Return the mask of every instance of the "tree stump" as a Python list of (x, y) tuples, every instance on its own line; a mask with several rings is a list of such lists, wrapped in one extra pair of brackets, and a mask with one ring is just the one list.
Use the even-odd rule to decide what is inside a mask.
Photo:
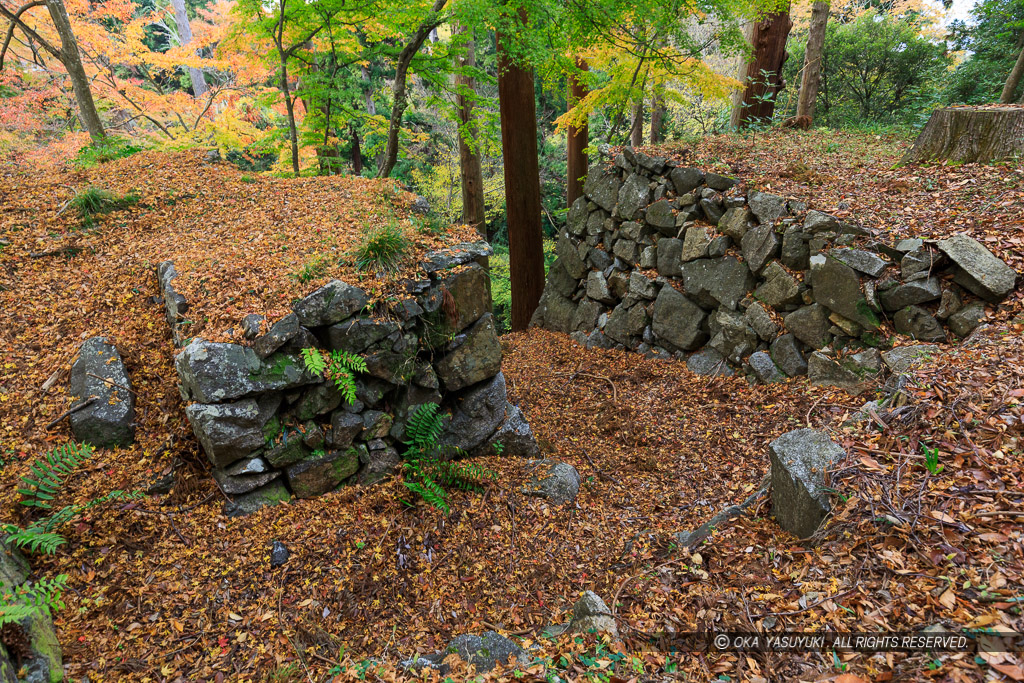
[(986, 105), (974, 107), (951, 107), (935, 110), (912, 147), (903, 158), (902, 163), (932, 160), (946, 160), (959, 163), (984, 163), (1004, 160), (1017, 155), (1024, 155), (1024, 107), (1013, 105)]

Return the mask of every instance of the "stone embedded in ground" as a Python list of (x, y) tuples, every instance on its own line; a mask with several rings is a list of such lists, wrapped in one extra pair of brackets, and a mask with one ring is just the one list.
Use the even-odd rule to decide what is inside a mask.
[(734, 372), (727, 362), (725, 357), (717, 350), (711, 347), (707, 347), (690, 355), (687, 360), (687, 366), (690, 371), (696, 374), (706, 376), (732, 376)]
[(897, 311), (908, 306), (920, 304), (939, 299), (942, 294), (939, 279), (933, 276), (929, 278), (916, 280), (899, 285), (883, 292), (879, 296), (880, 303), (886, 311)]
[(500, 444), (500, 454), (504, 455), (537, 458), (540, 454), (540, 450), (531, 428), (519, 407), (510, 404), (506, 407), (505, 418), (493, 435), (490, 440), (494, 445)]
[(680, 272), (687, 295), (692, 301), (705, 308), (712, 309), (721, 306), (735, 311), (739, 303), (753, 286), (754, 278), (744, 263), (732, 256), (715, 259), (700, 259), (682, 264)]
[(772, 503), (772, 512), (781, 527), (799, 538), (809, 538), (814, 534), (831, 509), (825, 478), (826, 471), (837, 463), (845, 454), (842, 448), (830, 440), (826, 432), (810, 429), (800, 429), (784, 434), (769, 444), (771, 465)]
[(701, 326), (706, 316), (701, 308), (670, 286), (663, 286), (655, 302), (652, 327), (655, 335), (677, 349), (684, 350), (693, 350), (700, 346), (707, 338)]
[(951, 331), (960, 337), (966, 337), (981, 324), (985, 317), (985, 308), (983, 303), (975, 301), (965, 306), (949, 317), (947, 323)]
[(810, 284), (812, 288), (815, 302), (870, 330), (878, 329), (879, 320), (868, 305), (860, 287), (860, 280), (853, 268), (825, 255), (820, 254), (811, 257)]
[(530, 326), (542, 326), (548, 329), (561, 332), (570, 332), (573, 328), (573, 321), (576, 314), (576, 307), (571, 300), (563, 296), (553, 289), (549, 288), (545, 290), (531, 319)]
[(208, 342), (201, 339), (195, 339), (179, 353), (174, 361), (185, 398), (204, 403), (212, 403), (232, 400), (270, 392), (287, 390), (321, 381), (306, 370), (303, 360), (297, 355), (277, 352), (262, 361), (252, 349), (234, 344)]
[(526, 667), (531, 660), (525, 651), (512, 640), (493, 631), (487, 631), (480, 635), (467, 634), (454, 637), (442, 653), (439, 662), (445, 657), (454, 654), (473, 666), (478, 675), (489, 672), (499, 665), (507, 666), (511, 660), (513, 666)]
[(769, 224), (773, 225), (779, 219), (788, 214), (787, 203), (786, 199), (777, 195), (756, 191), (751, 191), (748, 196), (748, 203), (752, 212), (760, 224)]
[(521, 490), (524, 495), (542, 498), (555, 505), (560, 505), (575, 500), (579, 490), (581, 479), (576, 469), (571, 465), (550, 459), (545, 459), (533, 464), (530, 471), (531, 476)]
[(746, 264), (754, 274), (760, 273), (764, 266), (778, 255), (781, 244), (781, 239), (775, 232), (772, 224), (762, 224), (748, 231), (741, 240), (741, 248)]
[(994, 255), (978, 241), (966, 235), (959, 234), (937, 243), (938, 248), (950, 258), (959, 268), (954, 281), (975, 294), (993, 303), (999, 303), (1014, 289), (1017, 275), (1015, 271)]
[(251, 398), (233, 403), (219, 404), (192, 404), (186, 407), (186, 414), (195, 434), (207, 456), (215, 467), (223, 468), (242, 458), (246, 457), (264, 445), (263, 424), (257, 402)]
[(71, 366), (69, 388), (74, 407), (90, 402), (88, 406), (74, 411), (69, 416), (71, 430), (76, 440), (101, 448), (107, 448), (130, 445), (135, 440), (135, 395), (131, 381), (120, 355), (115, 347), (105, 337), (94, 337), (87, 340), (80, 346), (78, 359)]
[(894, 317), (895, 328), (897, 332), (921, 341), (931, 342), (946, 341), (946, 335), (940, 323), (926, 310), (918, 306), (910, 306), (897, 312)]
[(771, 356), (777, 367), (790, 377), (808, 374), (808, 364), (801, 350), (796, 337), (792, 334), (784, 334), (775, 339), (772, 343), (770, 349)]
[(588, 590), (583, 595), (573, 606), (573, 615), (568, 628), (569, 632), (590, 633), (606, 633), (617, 639), (619, 635), (615, 621), (610, 610), (602, 599), (595, 593)]
[(784, 381), (787, 375), (780, 370), (767, 352), (763, 351), (759, 351), (752, 354), (748, 360), (751, 369), (759, 380), (765, 384)]
[(291, 466), (286, 471), (290, 488), (297, 498), (311, 498), (329, 492), (359, 469), (359, 460), (357, 452), (352, 448), (347, 451), (333, 451), (321, 457), (304, 461)]
[(275, 471), (252, 474), (231, 475), (220, 469), (213, 469), (213, 475), (223, 492), (229, 495), (236, 495), (250, 492), (269, 483), (281, 475), (281, 471)]
[(880, 361), (877, 356), (877, 350), (871, 349), (870, 351), (838, 359), (833, 358), (821, 352), (814, 352), (808, 358), (808, 377), (813, 384), (824, 386), (834, 386), (844, 388), (853, 395), (857, 395), (866, 390), (868, 384), (877, 374), (880, 369)]
[(293, 309), (302, 325), (308, 328), (334, 324), (347, 318), (364, 308), (368, 302), (366, 294), (360, 289), (340, 280), (334, 280), (294, 304)]
[(830, 256), (860, 272), (873, 277), (879, 277), (889, 264), (886, 260), (871, 252), (859, 249), (847, 248), (839, 248), (830, 250)]
[(435, 369), (439, 378), (448, 392), (458, 390), (494, 376), (500, 371), (502, 354), (491, 314), (486, 314), (468, 331), (466, 340), (458, 347), (435, 364)]
[(230, 517), (237, 517), (251, 514), (264, 507), (272, 506), (290, 500), (291, 496), (281, 477), (267, 485), (248, 493), (236, 496), (224, 506), (224, 513)]
[(284, 565), (289, 558), (290, 552), (286, 546), (281, 542), (276, 540), (272, 543), (270, 559), (270, 566), (273, 568)]
[(368, 485), (380, 482), (397, 470), (401, 463), (401, 458), (395, 448), (388, 446), (371, 450), (361, 445), (359, 449), (359, 459), (363, 466), (359, 470), (357, 477), (358, 482), (363, 485)]
[(829, 331), (831, 327), (827, 310), (818, 303), (800, 308), (784, 317), (784, 327), (798, 339), (813, 349), (821, 349), (832, 341), (832, 336)]
[(938, 346), (927, 344), (918, 344), (897, 347), (881, 353), (884, 363), (891, 369), (893, 373), (900, 374), (904, 373), (915, 365), (932, 361), (940, 351)]

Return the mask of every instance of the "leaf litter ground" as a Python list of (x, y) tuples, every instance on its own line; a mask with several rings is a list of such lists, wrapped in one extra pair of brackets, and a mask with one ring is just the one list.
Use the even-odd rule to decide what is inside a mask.
[[(229, 519), (185, 420), (171, 362), (173, 350), (159, 304), (153, 265), (173, 257), (191, 292), (204, 292), (203, 334), (223, 333), (248, 311), (282, 315), (290, 299), (319, 284), (287, 277), (331, 241), (343, 252), (355, 231), (335, 229), (401, 211), (381, 184), (361, 180), (244, 178), (227, 167), (204, 167), (196, 154), (135, 156), (91, 171), (4, 167), (0, 301), (5, 311), (0, 391), (5, 519), (21, 518), (13, 486), (34, 456), (69, 437), (66, 422), (44, 428), (67, 408), (66, 374), (80, 340), (94, 334), (110, 334), (124, 355), (140, 398), (137, 445), (100, 454), (71, 483), (66, 497), (85, 500), (113, 488), (140, 489), (178, 463), (173, 494), (92, 512), (67, 531), (71, 541), (56, 557), (33, 562), (38, 574), (68, 573), (71, 586), (57, 621), (69, 679), (98, 681), (326, 680), (335, 675), (387, 680), (402, 676), (399, 659), (440, 649), (452, 635), (494, 628), (519, 637), (539, 658), (527, 677), (543, 677), (545, 669), (566, 678), (732, 680), (1022, 680), (1020, 653), (959, 654), (691, 654), (676, 658), (639, 646), (638, 633), (696, 630), (916, 630), (929, 625), (1021, 630), (1021, 418), (1024, 395), (1019, 291), (970, 345), (949, 347), (910, 378), (898, 407), (866, 421), (849, 422), (865, 398), (797, 381), (753, 388), (740, 378), (698, 378), (681, 365), (613, 351), (584, 350), (557, 334), (536, 330), (503, 338), (511, 399), (523, 407), (546, 454), (575, 465), (585, 480), (576, 505), (556, 509), (518, 492), (532, 465), (519, 459), (487, 459), (501, 479), (484, 494), (454, 493), (452, 516), (400, 504), (405, 489), (396, 481), (267, 509), (243, 519)], [(872, 136), (817, 132), (712, 138), (679, 155), (743, 174), (761, 189), (794, 196), (900, 235), (970, 232), (1020, 271), (1024, 183), (1019, 166), (891, 168), (906, 143)], [(808, 425), (828, 430), (850, 455), (832, 475), (837, 511), (812, 548), (775, 527), (766, 497), (691, 553), (674, 547), (673, 533), (693, 529), (727, 505), (748, 498), (767, 472), (767, 442), (787, 430)], [(559, 622), (586, 588), (601, 594), (616, 613), (627, 642), (612, 647), (588, 637), (539, 638), (542, 627)], [(137, 206), (102, 217), (97, 228), (84, 231), (61, 205), (88, 183), (142, 195)], [(937, 447), (945, 470), (934, 477), (923, 467), (922, 444)], [(286, 542), (293, 555), (282, 568), (268, 566), (271, 541)], [(267, 259), (281, 233), (296, 250)]]

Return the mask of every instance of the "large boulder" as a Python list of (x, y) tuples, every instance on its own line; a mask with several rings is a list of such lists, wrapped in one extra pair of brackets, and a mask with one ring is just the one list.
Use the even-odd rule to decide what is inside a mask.
[(663, 286), (654, 304), (653, 319), (653, 331), (655, 335), (677, 349), (684, 350), (695, 350), (708, 338), (701, 326), (706, 316), (703, 310), (671, 286)]
[(186, 415), (196, 436), (208, 458), (215, 467), (223, 468), (240, 459), (244, 458), (264, 445), (265, 439), (262, 430), (264, 425), (263, 416), (257, 402), (251, 398), (237, 402), (221, 404), (192, 404), (186, 407)]
[(74, 407), (89, 402), (87, 406), (70, 413), (70, 424), (72, 432), (77, 440), (102, 448), (131, 445), (135, 437), (135, 396), (129, 376), (117, 349), (105, 337), (94, 337), (85, 341), (80, 348), (78, 359), (73, 363), (70, 374), (70, 393), (74, 400)]
[(492, 315), (487, 313), (465, 334), (465, 340), (451, 352), (435, 364), (435, 370), (447, 391), (455, 391), (492, 377), (500, 371), (502, 352), (493, 321)]
[(966, 235), (960, 234), (937, 243), (938, 248), (950, 258), (958, 267), (954, 281), (975, 294), (993, 303), (999, 303), (1013, 290), (1016, 280), (1016, 272), (976, 240)]
[(207, 342), (201, 339), (195, 339), (178, 354), (175, 364), (185, 399), (206, 403), (228, 401), (274, 391), (287, 390), (321, 381), (305, 369), (304, 361), (298, 355), (279, 352), (261, 360), (252, 349), (235, 344)]
[(308, 328), (330, 325), (342, 321), (365, 307), (368, 302), (366, 294), (360, 289), (340, 280), (334, 280), (294, 304), (293, 309), (301, 324)]
[(572, 465), (549, 459), (545, 459), (534, 464), (530, 478), (523, 487), (521, 492), (527, 496), (542, 498), (556, 505), (560, 505), (575, 500), (581, 483), (580, 475)]
[[(460, 332), (474, 323), (483, 315), (491, 311), (491, 282), (486, 270), (477, 263), (470, 263), (463, 268), (455, 270), (440, 281), (440, 285), (448, 290), (454, 303), (455, 321), (454, 332)], [(569, 296), (575, 288), (575, 283), (569, 284), (572, 278), (567, 277), (559, 284), (563, 288), (569, 285), (569, 291), (559, 291), (565, 296)], [(568, 276), (567, 270), (564, 275)]]
[(809, 538), (814, 534), (831, 509), (827, 488), (826, 472), (838, 462), (845, 454), (842, 448), (833, 442), (824, 432), (811, 429), (800, 429), (784, 434), (769, 445), (771, 466), (772, 512), (781, 527), (799, 538)]

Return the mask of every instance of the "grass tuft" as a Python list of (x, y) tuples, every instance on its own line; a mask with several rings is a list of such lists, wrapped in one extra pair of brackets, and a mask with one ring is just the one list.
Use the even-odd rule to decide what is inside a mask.
[(395, 272), (400, 269), (402, 261), (406, 258), (411, 242), (397, 222), (390, 222), (371, 229), (363, 235), (362, 239), (355, 252), (355, 263), (358, 270), (371, 270), (387, 272)]

